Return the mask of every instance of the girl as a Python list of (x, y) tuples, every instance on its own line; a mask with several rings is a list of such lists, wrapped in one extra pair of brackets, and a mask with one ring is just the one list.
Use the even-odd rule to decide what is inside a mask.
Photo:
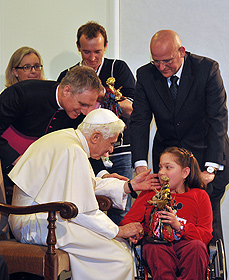
[[(175, 207), (177, 206), (177, 213), (170, 207), (166, 205), (164, 210), (158, 211), (158, 215), (162, 223), (169, 225), (172, 229), (176, 238), (172, 241), (166, 243), (148, 242), (148, 235), (151, 231), (150, 226), (150, 215), (154, 206), (150, 203), (155, 195), (156, 191), (143, 191), (139, 196), (121, 223), (123, 225), (133, 222), (141, 222), (144, 229), (144, 235), (142, 251), (142, 256), (147, 263), (151, 271), (154, 280), (165, 279), (171, 280), (176, 279), (204, 279), (209, 261), (207, 246), (212, 237), (212, 210), (210, 200), (207, 193), (205, 192), (198, 163), (192, 153), (182, 148), (173, 147), (169, 147), (161, 154), (158, 175), (160, 183), (162, 184), (162, 179), (166, 176), (170, 178), (169, 185), (170, 191)], [(136, 244), (137, 237), (133, 237), (129, 239)]]

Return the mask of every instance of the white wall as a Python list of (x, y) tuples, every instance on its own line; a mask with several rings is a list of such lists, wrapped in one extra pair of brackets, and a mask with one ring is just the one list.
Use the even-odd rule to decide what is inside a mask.
[(228, 15), (229, 9), (229, 0), (214, 1), (210, 0), (185, 0), (176, 0), (172, 1), (168, 0), (161, 1), (157, 0), (120, 0), (120, 57), (125, 58), (128, 62), (134, 72), (139, 66), (149, 62), (150, 57), (149, 52), (149, 43), (152, 36), (155, 32), (161, 29), (171, 29), (176, 31), (180, 36), (183, 44), (187, 50), (197, 54), (204, 55), (219, 61), (227, 90), (229, 87), (229, 79), (225, 78), (229, 76), (229, 69), (228, 65), (229, 59), (228, 49), (229, 27), (229, 19)]
[[(149, 43), (152, 36), (159, 29), (174, 29), (180, 36), (183, 44), (188, 51), (213, 58), (219, 62), (226, 89), (229, 90), (229, 56), (228, 52), (229, 24), (229, 0), (216, 1), (210, 0), (166, 0), (162, 1), (158, 0), (45, 0), (36, 1), (32, 0), (0, 0), (0, 92), (4, 87), (4, 73), (11, 55), (18, 48), (25, 45), (31, 46), (39, 51), (44, 61), (44, 68), (47, 79), (55, 79), (63, 69), (73, 65), (81, 59), (77, 52), (75, 42), (78, 27), (90, 20), (95, 20), (104, 26), (108, 32), (109, 45), (106, 56), (111, 57), (118, 57), (120, 48), (120, 58), (127, 62), (135, 74), (136, 69), (150, 60)], [(222, 208), (225, 237), (229, 234), (229, 210), (227, 206), (229, 202), (229, 196), (227, 191)], [(229, 263), (229, 239), (226, 244), (227, 258)]]
[(37, 1), (31, 0), (0, 0), (0, 92), (4, 87), (4, 74), (10, 58), (13, 52), (20, 47), (27, 45), (34, 48), (39, 51), (43, 59), (46, 78), (55, 80), (61, 71), (73, 65), (81, 59), (76, 48), (76, 34), (78, 27), (90, 20), (96, 21), (103, 25), (107, 31), (109, 39), (109, 46), (107, 52), (107, 56), (114, 56), (118, 55), (118, 49), (119, 45), (118, 36), (118, 23), (119, 1), (115, 0), (41, 0)]
[[(162, 0), (120, 0), (120, 58), (124, 59), (127, 61), (134, 73), (138, 67), (149, 62), (150, 58), (149, 45), (152, 35), (157, 31), (163, 29), (171, 29), (177, 32), (180, 36), (183, 44), (187, 50), (193, 53), (210, 57), (218, 61), (219, 63), (226, 90), (229, 91), (229, 54), (228, 50), (229, 38), (229, 0), (223, 0), (218, 1), (208, 0)], [(228, 264), (227, 263), (229, 273), (229, 239), (227, 238), (229, 235), (229, 193), (227, 191), (223, 200), (222, 207), (223, 228), (226, 244), (226, 249)], [(155, 128), (153, 125), (151, 138), (154, 136)], [(151, 164), (151, 153), (149, 156), (149, 164)], [(152, 145), (152, 140), (149, 141)]]

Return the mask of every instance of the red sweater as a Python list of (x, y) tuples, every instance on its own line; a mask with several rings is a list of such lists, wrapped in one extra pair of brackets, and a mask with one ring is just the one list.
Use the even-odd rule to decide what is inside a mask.
[[(184, 228), (182, 234), (182, 239), (186, 239), (188, 240), (195, 239), (203, 241), (207, 245), (212, 238), (212, 209), (210, 200), (208, 195), (205, 190), (195, 188), (187, 190), (188, 192), (180, 194), (171, 194), (174, 201), (175, 205), (178, 205), (177, 216), (180, 218), (185, 219), (184, 223)], [(131, 208), (122, 221), (120, 225), (124, 225), (133, 222), (140, 222), (143, 226), (145, 234), (148, 234), (149, 230), (149, 220), (151, 211), (153, 206), (147, 203), (148, 200), (151, 200), (155, 193), (154, 191), (142, 191), (136, 200)]]

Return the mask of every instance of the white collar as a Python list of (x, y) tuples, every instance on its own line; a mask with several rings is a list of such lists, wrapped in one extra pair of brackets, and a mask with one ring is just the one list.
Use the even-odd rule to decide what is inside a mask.
[[(103, 56), (102, 61), (100, 65), (96, 71), (95, 71), (97, 74), (98, 77), (100, 73), (104, 63), (104, 58)], [(82, 66), (83, 64), (83, 59), (79, 64), (79, 66)]]
[(82, 132), (78, 129), (75, 130), (76, 135), (82, 146), (82, 148), (87, 155), (89, 159), (90, 156), (90, 150), (86, 139)]
[(56, 100), (57, 104), (59, 107), (58, 111), (59, 110), (64, 110), (63, 106), (62, 108), (61, 106), (58, 99), (58, 94), (59, 84), (56, 89)]

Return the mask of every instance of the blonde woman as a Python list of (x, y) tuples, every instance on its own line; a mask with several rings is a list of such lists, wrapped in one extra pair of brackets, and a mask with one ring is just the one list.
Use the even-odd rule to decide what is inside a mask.
[(20, 81), (22, 81), (30, 79), (35, 79), (42, 80), (44, 79), (44, 75), (43, 64), (42, 59), (39, 53), (34, 49), (30, 47), (24, 46), (15, 51), (11, 57), (9, 63), (5, 72), (5, 86), (8, 87)]
[[(19, 82), (31, 79), (43, 80), (45, 79), (44, 75), (43, 64), (41, 56), (36, 50), (32, 48), (27, 46), (23, 46), (15, 51), (12, 55), (10, 59), (7, 67), (5, 73), (5, 84), (6, 88), (7, 88)], [(11, 124), (5, 132), (1, 136), (8, 141), (11, 145), (15, 145), (21, 148), (20, 152), (23, 152), (26, 148), (28, 146), (37, 139), (33, 137), (25, 137), (20, 134)], [(13, 185), (10, 179), (7, 177), (3, 169), (4, 182), (5, 186), (9, 187), (9, 186)], [(10, 203), (11, 196), (7, 197), (7, 202)], [(21, 144), (24, 143), (24, 146)]]

